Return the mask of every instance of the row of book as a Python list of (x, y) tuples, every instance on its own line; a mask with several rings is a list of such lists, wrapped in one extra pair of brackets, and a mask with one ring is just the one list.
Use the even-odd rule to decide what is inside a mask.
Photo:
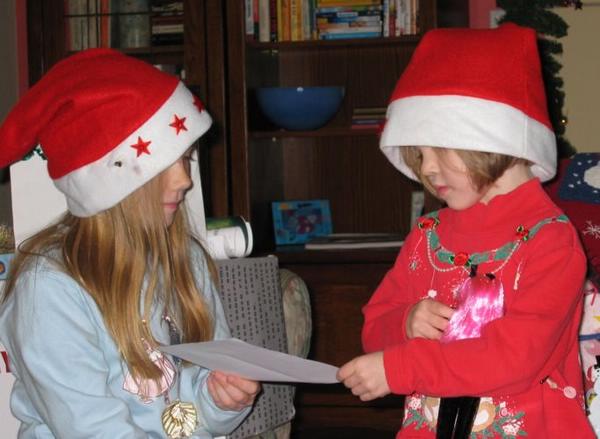
[(100, 47), (113, 47), (124, 48), (147, 47), (154, 45), (174, 45), (183, 43), (183, 0), (64, 0), (66, 44), (67, 51), (77, 51), (89, 48)]
[(375, 38), (417, 34), (419, 31), (417, 21), (419, 0), (245, 0), (245, 28), (247, 39), (262, 42), (268, 42), (342, 39), (353, 38)]
[(385, 122), (386, 112), (386, 107), (358, 107), (353, 109), (351, 124), (351, 129), (378, 129), (382, 127)]

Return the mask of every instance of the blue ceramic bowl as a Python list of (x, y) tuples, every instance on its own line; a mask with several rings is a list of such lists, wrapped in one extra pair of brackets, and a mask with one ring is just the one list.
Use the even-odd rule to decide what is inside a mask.
[(344, 87), (336, 86), (329, 87), (266, 87), (257, 89), (256, 94), (259, 105), (266, 117), (275, 125), (288, 130), (313, 130), (321, 127), (327, 123), (337, 112), (344, 96)]

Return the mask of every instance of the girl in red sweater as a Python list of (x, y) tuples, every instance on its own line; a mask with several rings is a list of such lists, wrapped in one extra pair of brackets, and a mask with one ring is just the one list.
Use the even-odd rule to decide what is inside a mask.
[(429, 32), (422, 40), (393, 94), (380, 146), (390, 161), (407, 176), (420, 181), (448, 207), (422, 217), (407, 239), (396, 261), (364, 309), (363, 345), (367, 354), (353, 359), (341, 368), (337, 377), (365, 402), (392, 393), (407, 395), (404, 422), (398, 437), (429, 438), (506, 438), (524, 436), (535, 438), (595, 438), (585, 415), (577, 336), (582, 306), (582, 286), (587, 265), (575, 230), (545, 193), (540, 184), (554, 176), (556, 164), (555, 138), (549, 121), (534, 30), (510, 24), (492, 30), (440, 29)]

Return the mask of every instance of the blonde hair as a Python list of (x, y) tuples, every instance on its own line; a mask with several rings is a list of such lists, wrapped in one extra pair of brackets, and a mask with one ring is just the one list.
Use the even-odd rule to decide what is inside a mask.
[[(464, 163), (468, 171), (469, 179), (478, 191), (490, 185), (503, 175), (506, 170), (519, 163), (530, 165), (528, 160), (507, 155), (487, 152), (457, 149), (453, 149)], [(406, 164), (420, 180), (428, 191), (435, 195), (436, 191), (431, 185), (427, 178), (421, 174), (422, 156), (417, 146), (401, 147), (401, 154)], [(434, 151), (443, 159), (444, 154), (451, 148), (434, 148)]]
[[(212, 317), (203, 300), (193, 275), (191, 256), (191, 241), (183, 205), (179, 208), (171, 225), (166, 227), (161, 200), (160, 177), (156, 177), (111, 209), (88, 218), (78, 218), (68, 213), (56, 224), (42, 231), (22, 244), (12, 265), (3, 302), (7, 299), (14, 289), (19, 273), (23, 271), (27, 262), (37, 256), (48, 256), (48, 252), (54, 249), (62, 252), (62, 259), (55, 262), (87, 291), (95, 301), (104, 319), (105, 323), (132, 375), (137, 379), (160, 379), (161, 373), (148, 356), (145, 340), (153, 346), (157, 345), (148, 326), (152, 305), (156, 300), (161, 301), (177, 324), (185, 342), (207, 341), (213, 337)], [(213, 279), (216, 272), (214, 265), (205, 252)]]

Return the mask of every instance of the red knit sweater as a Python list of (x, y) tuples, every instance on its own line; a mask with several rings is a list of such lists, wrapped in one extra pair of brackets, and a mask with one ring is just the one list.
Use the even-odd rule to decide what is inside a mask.
[[(440, 396), (481, 396), (481, 401), (473, 430), (477, 438), (526, 436), (532, 438), (594, 438), (583, 408), (582, 381), (577, 338), (582, 306), (582, 292), (586, 263), (576, 232), (569, 223), (555, 222), (543, 226), (533, 238), (523, 243), (496, 276), (502, 281), (505, 297), (505, 315), (484, 327), (481, 337), (442, 344), (437, 341), (420, 338), (408, 340), (405, 332), (407, 312), (420, 300), (429, 297), (454, 306), (454, 295), (468, 275), (462, 268), (444, 272), (434, 270), (428, 258), (427, 241), (423, 230), (416, 228), (410, 233), (396, 261), (364, 309), (363, 345), (367, 352), (383, 350), (386, 376), (392, 392), (407, 395), (404, 425), (397, 437), (434, 438)], [(537, 179), (532, 179), (508, 194), (495, 197), (488, 205), (478, 204), (466, 210), (443, 209), (439, 213), (440, 224), (436, 228), (442, 246), (451, 251), (471, 253), (495, 249), (517, 238), (515, 231), (519, 225), (530, 228), (545, 218), (556, 217), (562, 213), (546, 195)], [(503, 262), (487, 262), (479, 266), (479, 273), (491, 272)], [(436, 260), (437, 267), (448, 268), (452, 266)]]

